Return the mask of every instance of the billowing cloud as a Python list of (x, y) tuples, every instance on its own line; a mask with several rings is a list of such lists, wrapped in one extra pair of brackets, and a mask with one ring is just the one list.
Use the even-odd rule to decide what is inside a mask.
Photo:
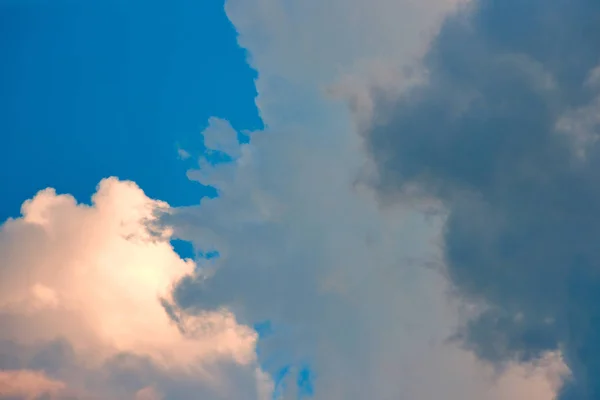
[(600, 289), (598, 244), (600, 191), (598, 132), (599, 90), (597, 85), (600, 41), (600, 3), (594, 1), (478, 0), (447, 20), (426, 56), (427, 82), (391, 100), (376, 90), (373, 97), (380, 99), (374, 107), (372, 123), (364, 133), (378, 173), (378, 188), (383, 199), (431, 198), (440, 201), (446, 217), (442, 242), (449, 276), (457, 291), (470, 302), (486, 305), (459, 335), (480, 356), (498, 364), (513, 360), (533, 361), (549, 351), (561, 351), (574, 377), (561, 393), (560, 399), (597, 399), (600, 395), (600, 317), (598, 305)]
[[(230, 139), (221, 144), (219, 137), (233, 137), (226, 121), (212, 119), (207, 132), (211, 148), (231, 150), (234, 162), (213, 165), (200, 158), (199, 170), (189, 172), (191, 178), (219, 188), (219, 198), (202, 200), (202, 205), (171, 210), (164, 216), (163, 223), (173, 228), (175, 236), (189, 240), (202, 252), (218, 251), (219, 257), (177, 286), (174, 301), (189, 313), (226, 306), (245, 325), (269, 320), (272, 330), (259, 343), (259, 363), (274, 376), (287, 375), (280, 392), (283, 398), (295, 399), (300, 391), (296, 382), (307, 365), (314, 374), (313, 388), (315, 399), (409, 398), (414, 399), (553, 399), (566, 372), (560, 352), (550, 348), (540, 359), (510, 360), (498, 371), (448, 339), (459, 329), (466, 305), (450, 296), (448, 283), (439, 267), (443, 259), (438, 245), (444, 221), (403, 204), (381, 211), (377, 197), (356, 182), (370, 164), (352, 114), (341, 104), (328, 97), (331, 84), (335, 93), (345, 95), (344, 84), (352, 83), (350, 93), (366, 96), (357, 104), (370, 106), (375, 97), (363, 89), (380, 70), (390, 72), (376, 85), (401, 91), (406, 85), (395, 82), (396, 72), (416, 64), (415, 58), (425, 52), (444, 15), (456, 6), (452, 2), (370, 1), (335, 2), (231, 1), (225, 7), (240, 36), (240, 42), (249, 52), (252, 65), (258, 69), (258, 104), (267, 129), (251, 134), (250, 143), (232, 150)], [(362, 115), (360, 121), (373, 116), (374, 108)]]
[[(0, 392), (9, 379), (8, 370), (26, 368), (44, 371), (48, 377), (32, 372), (11, 373), (17, 378), (13, 391), (36, 387), (41, 391), (59, 390), (64, 384), (73, 390), (107, 398), (161, 399), (163, 395), (194, 399), (200, 392), (215, 398), (236, 397), (240, 389), (249, 392), (243, 398), (252, 399), (257, 397), (256, 376), (259, 372), (255, 356), (256, 332), (238, 322), (230, 311), (220, 308), (188, 316), (175, 305), (171, 296), (172, 286), (185, 276), (194, 272), (196, 265), (192, 260), (183, 260), (174, 251), (169, 242), (170, 232), (151, 229), (156, 211), (169, 206), (165, 203), (149, 199), (135, 184), (111, 178), (100, 183), (90, 205), (78, 204), (70, 195), (58, 195), (51, 189), (43, 190), (22, 205), (22, 217), (7, 221), (0, 229), (0, 325), (0, 348), (4, 381), (0, 382)], [(175, 396), (180, 387), (188, 391)]]

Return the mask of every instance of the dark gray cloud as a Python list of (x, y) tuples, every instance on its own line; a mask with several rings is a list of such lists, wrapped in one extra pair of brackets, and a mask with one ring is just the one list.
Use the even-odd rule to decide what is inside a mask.
[(446, 21), (425, 60), (428, 73), (427, 83), (404, 94), (392, 104), (381, 99), (376, 105), (374, 123), (365, 133), (367, 145), (379, 170), (378, 191), (386, 197), (418, 188), (420, 195), (442, 199), (448, 213), (444, 234), (444, 249), (449, 278), (464, 297), (489, 304), (489, 309), (460, 332), (465, 344), (490, 361), (533, 360), (545, 352), (561, 348), (574, 377), (564, 388), (560, 399), (600, 399), (600, 186), (600, 147), (594, 140), (600, 129), (596, 121), (600, 112), (598, 87), (594, 85), (594, 70), (600, 63), (600, 2), (592, 0), (481, 0), (469, 4)]

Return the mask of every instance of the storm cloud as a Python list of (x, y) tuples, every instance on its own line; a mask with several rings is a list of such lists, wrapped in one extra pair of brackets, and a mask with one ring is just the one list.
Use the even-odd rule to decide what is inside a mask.
[(444, 259), (448, 275), (457, 292), (467, 301), (486, 306), (476, 319), (469, 321), (459, 335), (464, 344), (483, 358), (500, 366), (509, 361), (533, 361), (549, 351), (561, 351), (572, 373), (572, 379), (562, 389), (560, 400), (600, 399), (600, 204), (600, 147), (597, 140), (600, 129), (600, 2), (589, 0), (479, 0), (464, 6), (445, 22), (424, 60), (426, 81), (391, 101), (380, 91), (372, 93), (375, 99), (371, 124), (364, 130), (366, 145), (377, 167), (377, 190), (383, 199), (427, 198), (441, 202), (445, 218), (443, 241)]

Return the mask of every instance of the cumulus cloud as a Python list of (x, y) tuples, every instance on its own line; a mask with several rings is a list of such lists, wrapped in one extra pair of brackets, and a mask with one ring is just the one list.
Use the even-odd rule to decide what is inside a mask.
[[(156, 211), (169, 205), (150, 199), (133, 183), (110, 178), (100, 183), (91, 205), (79, 204), (70, 195), (57, 195), (53, 189), (43, 190), (22, 205), (22, 217), (6, 221), (0, 228), (0, 326), (0, 349), (3, 372), (0, 388), (5, 388), (8, 381), (14, 382), (13, 392), (36, 387), (40, 394), (67, 387), (78, 392), (114, 398), (156, 399), (174, 395), (178, 387), (188, 387), (178, 398), (194, 398), (200, 392), (211, 398), (233, 397), (253, 399), (257, 397), (255, 344), (257, 335), (252, 329), (237, 322), (235, 316), (224, 307), (188, 316), (174, 304), (171, 294), (173, 285), (196, 268), (194, 261), (180, 259), (169, 243), (170, 231), (152, 229)], [(39, 373), (6, 371), (23, 368), (44, 371), (49, 378)], [(243, 387), (249, 393), (244, 397), (234, 394)]]
[(476, 319), (469, 322), (459, 336), (481, 357), (500, 365), (508, 360), (532, 361), (549, 351), (561, 351), (573, 375), (561, 392), (560, 399), (597, 399), (600, 395), (600, 327), (597, 303), (600, 284), (598, 273), (598, 207), (599, 202), (598, 91), (597, 82), (600, 39), (600, 3), (592, 1), (477, 0), (445, 22), (426, 57), (427, 82), (391, 100), (382, 95), (374, 108), (372, 124), (363, 132), (378, 173), (377, 187), (382, 198), (402, 201), (412, 196), (441, 201), (441, 211), (447, 215), (442, 241), (447, 272), (457, 292), (473, 303), (485, 304)]
[[(174, 301), (189, 313), (226, 306), (245, 325), (269, 320), (272, 330), (258, 342), (259, 362), (273, 376), (287, 375), (278, 391), (283, 398), (295, 399), (301, 392), (296, 383), (307, 364), (314, 373), (313, 391), (316, 399), (408, 398), (413, 399), (553, 399), (566, 372), (559, 350), (551, 349), (540, 358), (508, 361), (500, 371), (476, 358), (473, 353), (448, 340), (459, 329), (466, 306), (448, 295), (450, 288), (439, 266), (444, 260), (439, 246), (445, 221), (404, 204), (391, 206), (382, 212), (378, 199), (356, 181), (370, 164), (352, 114), (343, 105), (329, 98), (330, 85), (342, 96), (345, 82), (353, 82), (351, 93), (365, 96), (358, 106), (374, 104), (378, 96), (366, 91), (369, 81), (381, 70), (393, 71), (376, 83), (381, 89), (392, 83), (396, 92), (405, 90), (406, 84), (395, 81), (396, 71), (406, 80), (406, 66), (415, 66), (415, 59), (425, 53), (444, 16), (457, 6), (451, 2), (369, 1), (320, 2), (252, 1), (229, 1), (225, 9), (238, 30), (240, 43), (249, 51), (251, 63), (258, 71), (258, 104), (267, 129), (252, 134), (250, 142), (232, 151), (233, 162), (213, 165), (200, 157), (199, 168), (189, 174), (191, 178), (219, 188), (219, 198), (202, 200), (202, 205), (171, 210), (161, 220), (177, 237), (192, 241), (201, 252), (218, 250), (219, 256), (176, 287)], [(220, 135), (231, 137), (231, 128), (225, 121), (211, 120), (207, 133), (214, 149), (232, 148), (230, 139), (220, 144)], [(361, 123), (379, 109), (373, 108), (360, 117)]]

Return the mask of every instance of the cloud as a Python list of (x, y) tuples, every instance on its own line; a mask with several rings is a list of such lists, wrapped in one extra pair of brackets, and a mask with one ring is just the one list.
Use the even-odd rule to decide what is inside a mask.
[(512, 360), (532, 361), (549, 351), (561, 351), (573, 375), (561, 393), (560, 399), (597, 399), (600, 395), (600, 347), (600, 326), (597, 302), (600, 285), (598, 273), (599, 196), (598, 105), (600, 92), (595, 84), (599, 64), (600, 28), (598, 21), (600, 3), (584, 0), (564, 2), (479, 0), (447, 20), (425, 58), (427, 82), (391, 100), (375, 89), (373, 96), (379, 99), (373, 110), (373, 123), (363, 131), (379, 176), (376, 185), (383, 200), (402, 202), (413, 196), (441, 201), (446, 218), (442, 240), (447, 273), (457, 291), (467, 300), (485, 306), (460, 334), (466, 345), (483, 358), (499, 364)]
[(256, 82), (258, 94), (257, 103), (264, 122), (272, 126), (276, 124), (289, 124), (291, 120), (325, 118), (326, 109), (320, 112), (311, 102), (329, 86), (340, 80), (352, 80), (359, 89), (373, 80), (389, 85), (395, 83), (385, 79), (393, 71), (402, 70), (409, 74), (416, 61), (425, 51), (447, 13), (464, 0), (430, 0), (426, 2), (410, 0), (328, 0), (324, 2), (315, 0), (296, 2), (285, 0), (264, 0), (260, 1), (228, 0), (225, 6), (227, 14), (239, 33), (238, 43), (248, 51), (250, 64), (258, 71), (259, 76)]
[[(51, 189), (43, 190), (22, 205), (22, 217), (6, 221), (0, 228), (0, 325), (0, 350), (5, 370), (26, 368), (44, 371), (48, 376), (61, 381), (71, 389), (107, 398), (151, 399), (164, 397), (195, 398), (200, 392), (209, 398), (220, 396), (252, 399), (257, 397), (256, 333), (250, 328), (240, 324), (229, 310), (222, 308), (201, 312), (194, 316), (185, 315), (172, 301), (172, 286), (197, 267), (192, 260), (182, 260), (169, 245), (170, 232), (162, 230), (150, 231), (156, 210), (169, 207), (166, 203), (149, 199), (134, 183), (108, 178), (100, 183), (90, 205), (78, 204), (70, 195), (58, 195)], [(43, 380), (43, 375), (23, 371), (17, 381), (32, 387), (35, 378), (45, 391), (59, 387), (51, 380)], [(249, 391), (246, 397), (239, 397), (239, 390)]]
[(23, 370), (17, 370), (15, 371), (0, 371), (0, 398), (21, 398), (27, 400), (33, 400), (45, 395), (53, 397), (65, 388), (65, 384), (59, 381), (47, 378), (43, 373), (33, 371)]
[[(403, 67), (414, 65), (438, 29), (444, 15), (456, 7), (452, 2), (356, 1), (335, 2), (231, 1), (225, 7), (258, 74), (258, 104), (267, 129), (252, 133), (250, 142), (231, 151), (231, 140), (219, 143), (221, 136), (233, 137), (226, 121), (211, 120), (209, 129), (213, 149), (228, 148), (234, 161), (213, 166), (200, 155), (199, 168), (189, 173), (190, 178), (218, 187), (219, 198), (204, 199), (200, 205), (169, 210), (161, 221), (179, 238), (192, 241), (199, 252), (218, 251), (219, 256), (176, 287), (174, 299), (187, 313), (227, 306), (244, 325), (270, 321), (272, 333), (258, 342), (259, 363), (274, 377), (286, 376), (280, 395), (286, 399), (296, 399), (303, 368), (308, 364), (314, 373), (314, 399), (408, 398), (413, 399), (553, 399), (566, 371), (559, 351), (544, 353), (544, 359), (510, 360), (500, 372), (448, 339), (459, 329), (465, 305), (449, 297), (449, 284), (437, 268), (441, 257), (438, 244), (444, 222), (402, 204), (381, 211), (377, 197), (356, 182), (370, 162), (352, 113), (329, 96), (327, 89), (336, 83), (338, 92), (347, 80), (354, 83), (353, 93), (360, 92), (367, 104), (378, 98), (364, 91), (377, 71), (404, 71)], [(377, 85), (400, 91), (406, 87), (390, 74)]]
[[(208, 149), (229, 154), (218, 163), (205, 154), (188, 177), (216, 187), (220, 195), (195, 206), (175, 208), (146, 197), (135, 184), (110, 178), (101, 183), (90, 207), (47, 189), (23, 205), (23, 216), (0, 227), (0, 327), (0, 370), (35, 371), (81, 398), (118, 399), (268, 399), (277, 391), (283, 399), (297, 399), (310, 387), (316, 400), (398, 399), (554, 399), (571, 371), (576, 381), (564, 393), (586, 393), (580, 379), (593, 371), (593, 359), (579, 356), (593, 349), (595, 311), (585, 307), (593, 300), (594, 276), (586, 266), (593, 247), (576, 233), (581, 229), (594, 237), (593, 220), (575, 210), (594, 211), (592, 118), (595, 76), (587, 56), (596, 43), (587, 36), (569, 37), (570, 33), (595, 32), (585, 1), (559, 2), (533, 22), (527, 16), (542, 7), (542, 2), (486, 1), (462, 4), (453, 1), (343, 0), (290, 2), (283, 0), (230, 0), (225, 7), (258, 74), (258, 102), (266, 130), (252, 133), (250, 143), (240, 145), (228, 121), (212, 118), (204, 135)], [(190, 240), (199, 254), (217, 254), (212, 259), (182, 260), (169, 245), (169, 238)], [(568, 259), (572, 248), (583, 249), (576, 272), (564, 274), (557, 261)], [(529, 32), (540, 24), (546, 25), (560, 52)], [(567, 22), (582, 18), (581, 31), (555, 29), (559, 13)], [(420, 205), (441, 207), (445, 215), (414, 207), (407, 195), (417, 195)], [(378, 196), (360, 184), (363, 177), (378, 178)], [(562, 139), (548, 140), (539, 127), (556, 126)], [(490, 125), (507, 136), (474, 136)], [(269, 321), (270, 333), (260, 339), (253, 327)], [(584, 77), (590, 96), (574, 88), (578, 76)], [(334, 97), (352, 96), (351, 110)], [(530, 269), (540, 259), (551, 269)], [(459, 331), (468, 346), (450, 338)], [(517, 134), (523, 125), (532, 136)], [(434, 135), (444, 125), (442, 141)], [(502, 19), (515, 16), (515, 25)]]
[(163, 398), (164, 397), (151, 386), (147, 387), (143, 388), (136, 392), (135, 396), (135, 400), (162, 400)]

